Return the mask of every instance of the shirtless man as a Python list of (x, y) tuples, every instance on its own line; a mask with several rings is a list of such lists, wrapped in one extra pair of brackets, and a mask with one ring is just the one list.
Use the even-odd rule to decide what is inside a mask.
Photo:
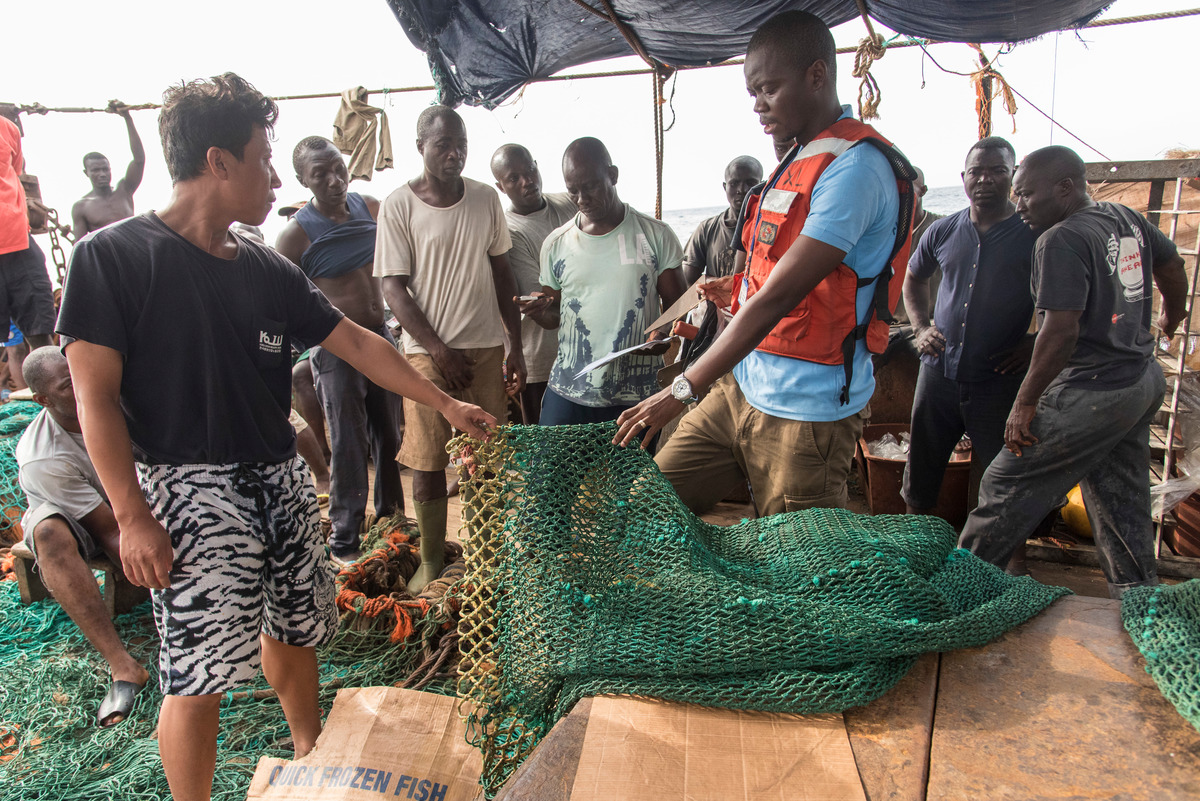
[[(373, 276), (378, 199), (348, 192), (349, 177), (343, 157), (331, 141), (314, 135), (299, 142), (292, 156), (298, 182), (314, 193), (314, 199), (297, 211), (277, 239), (276, 250), (301, 268), (336, 308), (356, 323), (394, 343), (384, 320), (381, 280)], [(369, 452), (376, 466), (375, 512), (380, 518), (404, 507), (399, 467), (395, 457), (400, 445), (399, 430), (403, 417), (401, 398), (375, 385), (347, 363), (324, 350), (314, 349), (310, 360), (319, 397), (328, 422), (332, 447), (330, 507), (332, 530), (330, 545), (335, 559), (344, 562), (358, 559), (360, 534), (368, 490), (367, 456)]]
[(125, 119), (130, 147), (133, 157), (127, 168), (125, 176), (114, 189), (111, 185), (111, 167), (107, 157), (97, 152), (89, 153), (83, 157), (84, 172), (92, 183), (92, 190), (73, 205), (72, 212), (72, 230), (77, 240), (91, 232), (117, 221), (133, 216), (134, 212), (133, 196), (142, 181), (145, 165), (145, 152), (127, 107), (114, 103), (109, 110)]

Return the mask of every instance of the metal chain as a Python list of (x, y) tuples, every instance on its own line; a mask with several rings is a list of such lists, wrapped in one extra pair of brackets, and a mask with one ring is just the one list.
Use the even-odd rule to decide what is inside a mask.
[(51, 256), (55, 266), (60, 287), (65, 283), (67, 265), (65, 253), (60, 240), (60, 233), (68, 242), (75, 243), (70, 228), (59, 221), (57, 210), (49, 207), (38, 201), (30, 198), (29, 203), (47, 217), (47, 229), (51, 245)]

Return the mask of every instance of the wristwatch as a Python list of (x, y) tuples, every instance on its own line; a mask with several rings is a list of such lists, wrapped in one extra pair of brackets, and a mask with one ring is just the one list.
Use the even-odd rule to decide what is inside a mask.
[(687, 404), (695, 403), (699, 400), (698, 396), (690, 381), (682, 373), (674, 381), (671, 386), (671, 393), (674, 398), (682, 403)]

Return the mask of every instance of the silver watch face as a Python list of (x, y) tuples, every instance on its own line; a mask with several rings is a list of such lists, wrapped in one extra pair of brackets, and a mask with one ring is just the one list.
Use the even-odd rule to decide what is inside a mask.
[(693, 389), (689, 381), (683, 376), (679, 376), (672, 384), (672, 394), (675, 399), (682, 401), (686, 401), (694, 396)]

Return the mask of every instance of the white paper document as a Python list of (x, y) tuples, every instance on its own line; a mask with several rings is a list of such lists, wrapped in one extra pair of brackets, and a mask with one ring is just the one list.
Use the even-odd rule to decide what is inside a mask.
[(607, 355), (584, 366), (575, 376), (576, 379), (589, 372), (613, 361), (620, 357), (648, 347), (652, 347), (661, 346), (662, 341), (657, 341), (652, 343), (642, 343), (617, 351), (612, 352)]

